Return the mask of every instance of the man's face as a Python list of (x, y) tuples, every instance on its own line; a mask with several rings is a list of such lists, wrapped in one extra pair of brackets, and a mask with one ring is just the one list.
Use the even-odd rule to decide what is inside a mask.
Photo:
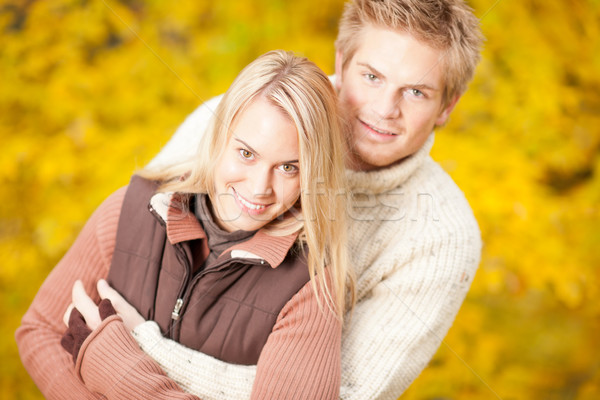
[(424, 143), (435, 126), (443, 124), (456, 103), (458, 96), (446, 106), (442, 106), (444, 87), (444, 73), (442, 63), (444, 51), (429, 47), (406, 33), (366, 25), (361, 32), (357, 50), (352, 58), (342, 70), (343, 54), (336, 54), (336, 84), (345, 119), (349, 123), (351, 151), (348, 167), (357, 170), (370, 170), (388, 166), (416, 152)]

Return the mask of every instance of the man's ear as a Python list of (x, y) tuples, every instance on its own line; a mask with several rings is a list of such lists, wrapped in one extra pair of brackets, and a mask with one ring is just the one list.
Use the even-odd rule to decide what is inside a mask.
[(343, 55), (340, 50), (336, 50), (335, 63), (335, 76), (336, 74), (335, 82), (335, 86), (338, 92), (340, 91), (342, 82), (343, 66)]
[(435, 126), (440, 126), (444, 125), (447, 121), (450, 114), (456, 105), (461, 96), (460, 95), (456, 95), (456, 96), (452, 98), (448, 104), (442, 109), (435, 123)]

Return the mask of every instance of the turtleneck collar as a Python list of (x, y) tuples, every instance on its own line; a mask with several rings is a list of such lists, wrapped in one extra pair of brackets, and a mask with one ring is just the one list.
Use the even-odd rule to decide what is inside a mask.
[(352, 191), (364, 191), (370, 193), (377, 194), (386, 192), (400, 186), (409, 179), (424, 162), (429, 155), (434, 142), (434, 134), (432, 132), (421, 148), (415, 153), (409, 156), (392, 166), (372, 171), (360, 171), (346, 170), (346, 175), (348, 179), (349, 189)]
[(219, 227), (215, 221), (209, 203), (210, 201), (208, 195), (200, 193), (195, 195), (196, 200), (195, 215), (202, 225), (206, 234), (210, 251), (209, 257), (206, 261), (207, 265), (211, 263), (219, 257), (219, 255), (227, 249), (235, 245), (247, 240), (257, 232), (255, 231), (247, 231), (239, 230), (232, 232), (228, 232)]

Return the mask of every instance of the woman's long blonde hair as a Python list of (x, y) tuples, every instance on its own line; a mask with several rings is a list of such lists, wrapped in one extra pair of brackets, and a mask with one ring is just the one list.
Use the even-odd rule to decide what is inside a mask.
[[(234, 119), (259, 95), (284, 112), (293, 122), (298, 132), (300, 177), (300, 211), (294, 215), (290, 212), (268, 223), (264, 228), (270, 235), (279, 236), (299, 232), (299, 240), (308, 246), (308, 267), (312, 285), (318, 299), (323, 297), (328, 307), (342, 320), (346, 306), (352, 307), (354, 303), (354, 279), (347, 255), (346, 192), (344, 157), (346, 149), (334, 90), (327, 76), (313, 62), (284, 51), (271, 51), (261, 56), (247, 66), (237, 77), (220, 102), (210, 125), (202, 139), (197, 156), (193, 159), (158, 171), (146, 170), (139, 172), (144, 177), (162, 182), (159, 191), (185, 193), (207, 193), (214, 204), (214, 168), (232, 133), (231, 129)], [(330, 280), (325, 279), (325, 266), (329, 271)]]

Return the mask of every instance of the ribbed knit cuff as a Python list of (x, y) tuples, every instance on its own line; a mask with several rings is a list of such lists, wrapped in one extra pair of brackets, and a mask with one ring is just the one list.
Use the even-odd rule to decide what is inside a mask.
[(87, 387), (92, 391), (103, 395), (109, 398), (125, 398), (130, 399), (145, 398), (159, 388), (167, 393), (170, 389), (175, 393), (182, 391), (174, 382), (170, 381), (156, 363), (141, 350), (118, 316), (111, 316), (105, 320), (88, 338), (80, 351), (76, 366), (76, 370)]
[(123, 321), (118, 315), (114, 315), (109, 317), (102, 321), (100, 325), (89, 335), (83, 343), (78, 354), (75, 366), (75, 370), (79, 378), (85, 383), (85, 380), (82, 375), (81, 371), (83, 360), (90, 346), (98, 336), (102, 334), (102, 333), (111, 322), (116, 321)]

